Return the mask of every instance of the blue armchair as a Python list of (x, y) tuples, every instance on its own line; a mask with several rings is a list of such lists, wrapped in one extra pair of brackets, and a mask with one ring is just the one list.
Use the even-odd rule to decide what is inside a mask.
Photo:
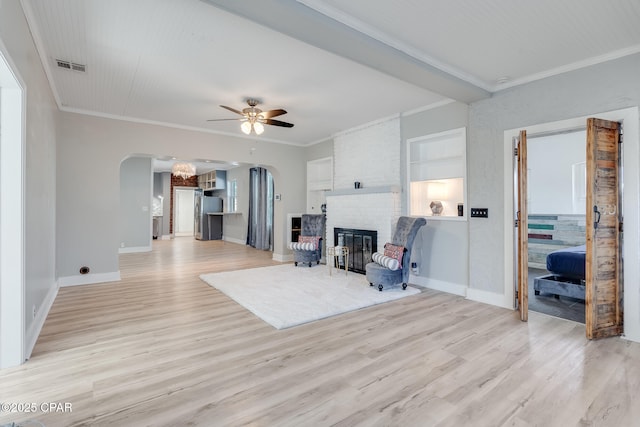
[(401, 268), (396, 269), (392, 269), (372, 261), (365, 266), (366, 278), (372, 286), (377, 285), (379, 292), (383, 290), (384, 286), (391, 286), (402, 283), (402, 288), (406, 289), (409, 277), (411, 253), (412, 248), (415, 237), (418, 231), (427, 221), (423, 218), (415, 218), (402, 216), (398, 220), (395, 231), (392, 238), (391, 244), (404, 247), (404, 252), (402, 256)]
[[(314, 263), (319, 264), (322, 254), (322, 237), (324, 233), (325, 219), (325, 214), (303, 214), (301, 217), (301, 232), (302, 240), (308, 240), (308, 242), (293, 242), (289, 244), (289, 249), (293, 250), (295, 267), (299, 263), (308, 264), (309, 268)], [(308, 243), (314, 241), (314, 244)], [(306, 237), (310, 239), (303, 239)]]

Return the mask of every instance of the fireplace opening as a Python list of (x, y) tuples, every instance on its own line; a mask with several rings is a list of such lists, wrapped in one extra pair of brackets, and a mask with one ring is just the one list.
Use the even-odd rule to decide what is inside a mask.
[[(338, 246), (346, 246), (349, 250), (348, 269), (361, 274), (365, 274), (365, 265), (371, 261), (372, 254), (377, 251), (377, 231), (341, 228), (334, 228), (334, 244)], [(342, 256), (338, 260), (339, 266), (343, 269), (345, 260)]]

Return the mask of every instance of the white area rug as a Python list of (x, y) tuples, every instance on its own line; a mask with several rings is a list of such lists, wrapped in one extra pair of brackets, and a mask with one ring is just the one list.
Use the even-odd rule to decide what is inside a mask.
[(328, 267), (322, 265), (311, 267), (295, 267), (291, 264), (219, 273), (204, 274), (199, 277), (211, 286), (221, 291), (247, 309), (277, 329), (282, 329), (347, 312), (420, 293), (420, 290), (410, 287), (403, 291), (400, 287), (386, 288), (381, 292), (375, 287), (370, 287), (364, 275), (351, 272), (345, 277), (344, 270), (336, 271), (330, 277)]

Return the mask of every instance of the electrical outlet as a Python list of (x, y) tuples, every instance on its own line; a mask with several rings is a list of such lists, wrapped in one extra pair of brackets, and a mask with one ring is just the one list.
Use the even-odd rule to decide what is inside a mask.
[(478, 218), (488, 218), (488, 208), (471, 208), (471, 217)]
[(413, 275), (418, 275), (419, 273), (419, 268), (416, 262), (412, 262), (411, 265), (411, 273), (415, 274)]
[(32, 319), (35, 319), (36, 315), (36, 307), (37, 306), (33, 305), (32, 310)]

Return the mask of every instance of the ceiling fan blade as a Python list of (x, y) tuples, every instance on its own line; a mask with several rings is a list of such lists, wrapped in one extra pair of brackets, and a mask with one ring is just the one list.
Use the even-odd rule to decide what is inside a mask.
[(265, 124), (283, 127), (287, 127), (290, 128), (294, 126), (293, 124), (277, 120), (269, 119), (265, 119), (264, 122)]
[(265, 120), (273, 117), (276, 117), (287, 113), (287, 111), (283, 109), (273, 109), (275, 110), (263, 111), (261, 114)]
[(209, 119), (206, 121), (232, 121), (245, 120), (244, 116), (243, 118), (236, 118), (218, 119)]
[(237, 114), (242, 115), (244, 114), (240, 111), (231, 107), (226, 106), (222, 105), (219, 106), (221, 107)]

